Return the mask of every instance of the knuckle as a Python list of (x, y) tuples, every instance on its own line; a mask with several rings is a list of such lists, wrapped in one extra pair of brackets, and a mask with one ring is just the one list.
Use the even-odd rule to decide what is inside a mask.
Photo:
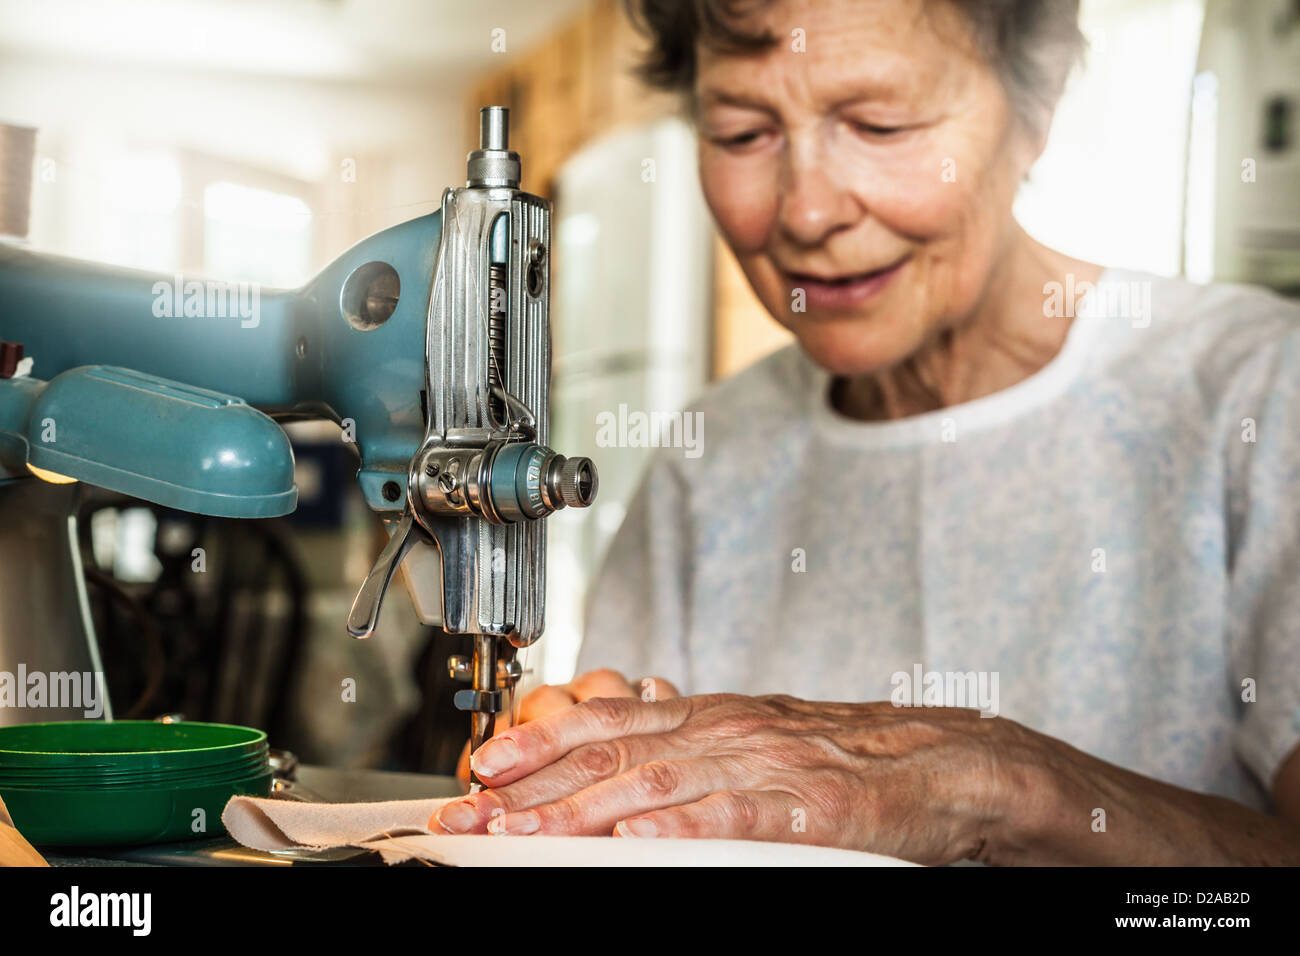
[(767, 725), (767, 717), (741, 702), (729, 702), (719, 706), (712, 722), (712, 730), (718, 736), (724, 738), (734, 738), (751, 736)]
[(738, 791), (721, 791), (716, 797), (721, 810), (727, 819), (731, 821), (740, 832), (751, 833), (757, 830), (760, 822), (760, 813), (758, 805), (751, 795)]
[(717, 831), (700, 813), (684, 808), (673, 808), (668, 810), (660, 811), (661, 818), (670, 826), (673, 835), (684, 838), (698, 839), (712, 837), (717, 835)]
[(515, 742), (524, 753), (533, 753), (552, 754), (557, 757), (562, 744), (560, 733), (549, 721), (545, 720), (529, 721), (514, 736)]
[(592, 698), (579, 704), (596, 729), (611, 734), (622, 735), (627, 732), (630, 716), (629, 698)]
[(580, 792), (556, 800), (542, 808), (537, 808), (545, 827), (569, 833), (580, 832), (586, 828), (590, 818), (595, 809)]
[(678, 767), (666, 760), (655, 760), (643, 765), (638, 771), (640, 785), (648, 796), (665, 798), (675, 796), (681, 788), (681, 773)]
[(625, 745), (620, 741), (605, 741), (584, 745), (573, 752), (573, 760), (576, 768), (586, 779), (605, 779), (619, 774), (627, 763), (627, 753)]
[(565, 798), (535, 809), (545, 826), (556, 826), (562, 828), (571, 823), (577, 817), (577, 810), (571, 798)]
[(483, 791), (467, 798), (467, 802), (471, 803), (482, 818), (490, 820), (511, 812), (517, 808), (508, 787)]

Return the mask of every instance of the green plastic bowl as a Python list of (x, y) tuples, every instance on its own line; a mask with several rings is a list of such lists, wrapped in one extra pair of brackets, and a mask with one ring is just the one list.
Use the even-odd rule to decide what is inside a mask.
[(118, 774), (87, 772), (75, 774), (57, 774), (38, 772), (13, 773), (0, 773), (0, 788), (37, 789), (92, 789), (111, 788), (150, 789), (162, 786), (188, 785), (241, 779), (266, 771), (269, 766), (266, 755), (254, 755), (223, 767), (183, 769), (167, 772), (160, 771)]
[(266, 750), (266, 733), (257, 729), (223, 724), (182, 722), (165, 724), (152, 721), (61, 721), (0, 727), (0, 775), (10, 769), (109, 773), (163, 771), (220, 766)]
[(118, 786), (189, 779), (198, 776), (219, 776), (231, 779), (265, 769), (269, 764), (269, 752), (264, 749), (232, 759), (227, 758), (220, 762), (191, 767), (181, 766), (168, 769), (140, 769), (118, 770), (94, 766), (75, 768), (48, 768), (0, 767), (0, 785), (25, 786)]
[(208, 837), (225, 832), (219, 818), (229, 798), (237, 794), (267, 795), (271, 780), (265, 732), (251, 728), (209, 723), (159, 723), (151, 721), (67, 721), (0, 727), (0, 793), (20, 833), (35, 845), (90, 846), (145, 844)]
[(77, 846), (136, 845), (206, 838), (225, 833), (220, 817), (228, 800), (235, 795), (267, 796), (272, 776), (269, 771), (240, 780), (205, 785), (165, 787), (154, 789), (110, 789), (88, 790), (8, 788), (0, 792), (18, 831), (33, 844), (51, 846)]

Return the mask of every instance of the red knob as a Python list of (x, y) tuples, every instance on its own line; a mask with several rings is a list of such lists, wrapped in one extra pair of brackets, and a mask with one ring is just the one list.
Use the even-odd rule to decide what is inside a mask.
[(6, 379), (14, 377), (18, 363), (23, 357), (23, 347), (21, 343), (0, 341), (0, 378)]

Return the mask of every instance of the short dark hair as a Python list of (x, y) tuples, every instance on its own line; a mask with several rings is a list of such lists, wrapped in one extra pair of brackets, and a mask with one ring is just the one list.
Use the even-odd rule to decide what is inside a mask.
[[(1034, 129), (1042, 129), (1058, 101), (1070, 71), (1082, 56), (1087, 44), (1078, 26), (1079, 0), (946, 0), (964, 14), (977, 47), (988, 63), (995, 68), (1018, 116)], [(632, 22), (651, 39), (651, 46), (637, 72), (646, 82), (658, 88), (688, 93), (693, 87), (696, 75), (696, 51), (699, 44), (726, 53), (756, 52), (777, 43), (769, 32), (757, 33), (745, 31), (739, 21), (772, 5), (775, 0), (624, 0)]]

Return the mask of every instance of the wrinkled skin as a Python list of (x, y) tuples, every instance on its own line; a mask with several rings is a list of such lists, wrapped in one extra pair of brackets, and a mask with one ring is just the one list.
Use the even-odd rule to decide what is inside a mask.
[(962, 709), (904, 710), (889, 704), (823, 704), (782, 696), (707, 695), (648, 703), (636, 698), (595, 698), (495, 739), (476, 754), (474, 769), (492, 788), (442, 810), (439, 825), (461, 818), (457, 832), (477, 832), (727, 838), (803, 842), (874, 851), (921, 862), (942, 863), (980, 855), (999, 814), (989, 783), (1001, 751), (1031, 751), (1036, 736), (1015, 724)]
[[(891, 703), (852, 704), (809, 702), (786, 696), (595, 697), (567, 706), (548, 690), (560, 708), (497, 736), (474, 755), (473, 768), (490, 789), (442, 806), (428, 822), (434, 832), (748, 839), (812, 843), (874, 852), (931, 865), (968, 858), (994, 864), (1300, 865), (1300, 748), (1291, 751), (1273, 785), (1277, 816), (1261, 814), (1232, 801), (1189, 791), (1118, 768), (1012, 721), (958, 708), (897, 708)], [(1107, 829), (1100, 833), (1091, 828), (1098, 805), (1108, 808)], [(638, 687), (606, 670), (593, 683)]]

